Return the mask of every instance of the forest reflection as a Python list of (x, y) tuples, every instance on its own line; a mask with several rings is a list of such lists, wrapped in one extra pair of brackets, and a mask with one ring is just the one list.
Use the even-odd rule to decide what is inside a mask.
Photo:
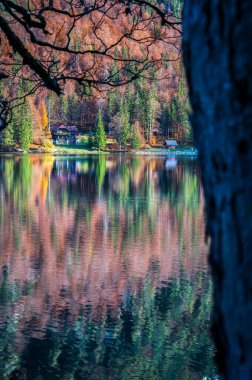
[(214, 350), (209, 331), (209, 324), (211, 308), (211, 284), (207, 263), (207, 248), (205, 244), (203, 200), (197, 162), (192, 159), (178, 161), (161, 157), (154, 158), (125, 155), (119, 156), (56, 157), (48, 155), (27, 155), (20, 157), (5, 156), (0, 158), (0, 250), (0, 369), (0, 379), (87, 379), (201, 379), (205, 376), (214, 376), (213, 356)]

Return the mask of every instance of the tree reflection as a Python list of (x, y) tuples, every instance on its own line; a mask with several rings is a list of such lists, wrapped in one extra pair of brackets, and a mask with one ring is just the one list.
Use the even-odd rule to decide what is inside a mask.
[(4, 157), (0, 162), (1, 231), (0, 242), (1, 253), (0, 264), (2, 271), (0, 278), (0, 343), (3, 348), (0, 354), (0, 369), (4, 379), (154, 379), (199, 379), (213, 374), (212, 356), (214, 351), (208, 330), (211, 302), (211, 285), (207, 271), (203, 203), (196, 161), (179, 161), (173, 170), (168, 170), (164, 158), (144, 158), (125, 156), (66, 158), (28, 155), (24, 157)]

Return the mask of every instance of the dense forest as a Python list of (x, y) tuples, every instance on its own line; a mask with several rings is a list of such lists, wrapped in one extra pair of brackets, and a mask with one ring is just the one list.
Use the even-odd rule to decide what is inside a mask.
[[(27, 151), (31, 143), (41, 145), (45, 138), (50, 138), (50, 129), (52, 125), (76, 125), (82, 133), (94, 134), (98, 121), (98, 114), (108, 136), (114, 138), (120, 147), (129, 144), (134, 148), (146, 145), (158, 145), (168, 138), (175, 138), (181, 143), (189, 145), (192, 141), (192, 134), (188, 116), (190, 109), (184, 72), (180, 56), (180, 38), (176, 36), (171, 44), (154, 47), (152, 53), (157, 63), (149, 65), (136, 79), (132, 81), (132, 72), (137, 71), (135, 61), (125, 68), (121, 63), (131, 61), (134, 53), (134, 60), (143, 58), (144, 53), (144, 47), (139, 45), (137, 50), (132, 53), (132, 48), (129, 43), (118, 43), (113, 50), (113, 60), (108, 61), (103, 60), (102, 67), (113, 80), (113, 86), (109, 87), (104, 91), (91, 86), (80, 86), (78, 82), (67, 82), (64, 94), (59, 96), (50, 90), (40, 89), (28, 97), (24, 95), (32, 91), (32, 86), (23, 73), (19, 75), (18, 57), (16, 65), (12, 63), (12, 70), (16, 75), (15, 87), (11, 83), (12, 78), (0, 82), (0, 97), (5, 98), (12, 85), (12, 94), (18, 99), (26, 98), (13, 108), (11, 121), (2, 133), (2, 146), (10, 150), (15, 146)], [(159, 6), (175, 18), (181, 17), (182, 0), (159, 1)], [(113, 25), (110, 19), (108, 27), (114, 28), (114, 33), (120, 35), (122, 29), (137, 21), (128, 16), (123, 18), (125, 25)], [(75, 48), (81, 46), (85, 24), (80, 24), (77, 28), (74, 38)], [(70, 70), (75, 70), (84, 63), (78, 61), (78, 57), (69, 63)], [(155, 24), (154, 36), (161, 36), (161, 28)], [(95, 49), (95, 42), (89, 44), (89, 49)], [(152, 10), (145, 9), (151, 14)], [(161, 65), (159, 59), (163, 60)]]

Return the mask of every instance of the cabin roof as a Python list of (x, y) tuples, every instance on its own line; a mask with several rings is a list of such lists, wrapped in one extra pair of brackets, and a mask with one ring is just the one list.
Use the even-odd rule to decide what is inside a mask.
[(178, 144), (176, 140), (165, 140), (165, 144), (168, 146), (177, 146)]
[(56, 132), (60, 129), (64, 129), (69, 132), (78, 132), (78, 128), (75, 126), (66, 126), (62, 124), (63, 125), (57, 126), (53, 125), (52, 127), (51, 125), (51, 132)]

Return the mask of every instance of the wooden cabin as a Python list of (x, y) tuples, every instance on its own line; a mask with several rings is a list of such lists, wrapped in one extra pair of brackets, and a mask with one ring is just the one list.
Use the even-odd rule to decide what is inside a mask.
[(52, 138), (55, 144), (76, 144), (76, 142), (78, 134), (78, 128), (75, 126), (66, 126), (62, 124), (63, 125), (57, 126), (51, 126), (51, 130)]

